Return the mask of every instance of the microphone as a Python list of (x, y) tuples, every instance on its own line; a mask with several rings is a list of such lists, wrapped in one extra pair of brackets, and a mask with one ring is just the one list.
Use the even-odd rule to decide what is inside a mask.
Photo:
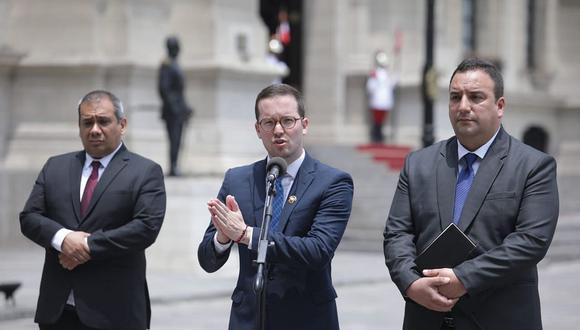
[(267, 182), (271, 182), (275, 181), (278, 177), (283, 175), (286, 173), (287, 165), (286, 161), (283, 158), (279, 157), (274, 157), (269, 160), (266, 167), (267, 171)]

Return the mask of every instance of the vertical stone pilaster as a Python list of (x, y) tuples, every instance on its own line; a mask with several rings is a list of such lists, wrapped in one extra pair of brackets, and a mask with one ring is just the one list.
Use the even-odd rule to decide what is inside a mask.
[(12, 209), (9, 203), (5, 203), (14, 193), (14, 187), (9, 183), (10, 178), (4, 167), (4, 161), (8, 148), (8, 144), (14, 131), (14, 119), (12, 101), (14, 71), (20, 60), (22, 55), (4, 45), (0, 44), (0, 242), (14, 241), (14, 234), (18, 221), (13, 216)]
[(341, 81), (339, 74), (339, 67), (338, 28), (338, 6), (336, 2), (331, 0), (323, 0), (319, 1), (305, 1), (304, 6), (305, 23), (304, 86), (304, 91), (307, 113), (311, 120), (312, 125), (309, 131), (310, 140), (327, 140), (332, 141), (335, 135), (334, 124), (336, 114), (339, 110), (340, 105), (339, 101)]
[(12, 98), (14, 79), (14, 72), (18, 63), (23, 55), (18, 53), (4, 45), (0, 45), (0, 163), (1, 163), (7, 150), (6, 147), (9, 139), (13, 132), (14, 116)]

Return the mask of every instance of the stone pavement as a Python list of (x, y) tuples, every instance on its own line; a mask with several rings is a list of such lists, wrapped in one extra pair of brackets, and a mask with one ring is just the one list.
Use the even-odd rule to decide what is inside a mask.
[[(183, 271), (149, 271), (149, 282), (153, 303), (152, 329), (167, 330), (206, 329), (211, 330), (227, 328), (230, 301), (229, 296), (235, 284), (235, 274), (233, 265), (219, 271), (213, 276), (205, 276), (198, 272), (200, 267), (195, 263), (185, 266)], [(403, 311), (403, 300), (394, 285), (390, 280), (381, 254), (339, 251), (333, 262), (333, 274), (338, 294), (337, 303), (342, 330), (400, 329)], [(540, 264), (540, 293), (542, 297), (542, 309), (545, 329), (576, 329), (579, 318), (577, 314), (580, 309), (580, 301), (577, 297), (577, 280), (580, 269), (580, 261), (566, 263), (550, 263), (544, 262)], [(5, 305), (0, 308), (0, 329), (9, 330), (38, 329), (32, 320), (38, 285), (42, 255), (32, 250), (27, 251), (1, 251), (0, 257), (3, 261), (0, 270), (0, 278), (5, 279), (17, 278), (23, 281), (23, 286), (17, 293), (15, 307)], [(7, 261), (16, 265), (12, 267), (5, 267)]]
[[(153, 306), (152, 329), (170, 330), (201, 329), (226, 329), (229, 313), (230, 295), (235, 283), (237, 271), (237, 253), (233, 254), (225, 267), (213, 274), (207, 274), (198, 265), (196, 251), (208, 221), (205, 202), (218, 192), (221, 177), (197, 177), (191, 178), (167, 178), (168, 208), (166, 219), (158, 240), (148, 251), (148, 279)], [(342, 330), (400, 329), (403, 311), (403, 300), (389, 278), (382, 254), (382, 242), (377, 238), (376, 248), (360, 252), (339, 248), (333, 262), (333, 276), (338, 294), (337, 303)], [(18, 280), (24, 284), (16, 293), (16, 307), (0, 303), (0, 329), (11, 330), (37, 329), (32, 319), (36, 302), (43, 257), (43, 250), (32, 244), (26, 243), (23, 237), (23, 246), (18, 248), (2, 249), (0, 253), (0, 281)], [(554, 261), (548, 257), (540, 266), (540, 291), (545, 329), (576, 329), (579, 320), (580, 300), (576, 297), (580, 267), (580, 259)], [(577, 222), (580, 215), (575, 214), (561, 217), (561, 222)]]

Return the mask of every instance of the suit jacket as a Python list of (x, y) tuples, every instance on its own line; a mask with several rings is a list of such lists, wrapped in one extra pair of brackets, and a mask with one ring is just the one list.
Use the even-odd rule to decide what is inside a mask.
[[(269, 276), (266, 287), (267, 329), (339, 329), (335, 301), (336, 295), (331, 276), (331, 260), (344, 232), (350, 215), (353, 193), (353, 183), (349, 174), (323, 164), (306, 154), (288, 196), (296, 196), (296, 203), (285, 202), (278, 227), (282, 231), (272, 233), (270, 238), (273, 243), (268, 249)], [(236, 287), (233, 292), (229, 329), (256, 329), (256, 298), (253, 288), (256, 271), (253, 262), (257, 256), (257, 247), (265, 200), (266, 159), (253, 164), (228, 170), (217, 198), (223, 201), (227, 195), (235, 196), (246, 223), (254, 228), (251, 250), (245, 245), (238, 245), (240, 269)], [(228, 260), (230, 249), (221, 255), (216, 253), (213, 241), (215, 227), (210, 223), (198, 250), (199, 263), (207, 272), (215, 272)]]
[[(149, 327), (150, 315), (150, 303), (145, 275), (146, 271), (145, 249), (154, 242), (159, 232), (164, 217), (166, 200), (163, 176), (160, 166), (152, 161), (130, 152), (122, 145), (102, 174), (96, 187), (86, 215), (80, 218), (80, 184), (82, 168), (85, 161), (85, 152), (81, 151), (52, 157), (47, 161), (38, 177), (28, 200), (20, 216), (21, 229), (24, 235), (46, 249), (45, 259), (35, 320), (39, 323), (54, 323), (62, 312), (70, 291), (74, 291), (76, 310), (81, 321), (90, 327), (106, 329), (145, 329)], [(88, 238), (91, 260), (70, 271), (60, 265), (58, 259), (59, 252), (51, 246), (51, 241), (56, 232), (63, 228), (91, 233)]]
[[(502, 127), (481, 163), (464, 206), (458, 226), (478, 245), (478, 255), (452, 269), (468, 291), (455, 306), (452, 311), (458, 329), (542, 329), (538, 291), (537, 264), (546, 254), (554, 233), (558, 216), (558, 195), (556, 177), (556, 164), (553, 158), (526, 145), (512, 137)], [(458, 163), (457, 156), (457, 138), (453, 138), (410, 154), (402, 171), (384, 233), (384, 255), (393, 281), (404, 295), (409, 285), (420, 277), (413, 260), (452, 220)], [(444, 313), (430, 311), (407, 298), (405, 313), (404, 329), (440, 329)]]

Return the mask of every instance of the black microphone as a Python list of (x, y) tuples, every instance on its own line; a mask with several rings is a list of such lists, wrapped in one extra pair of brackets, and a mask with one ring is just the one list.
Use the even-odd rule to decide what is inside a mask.
[(286, 173), (287, 165), (286, 161), (283, 158), (279, 157), (272, 157), (267, 164), (267, 182), (271, 182), (275, 181), (278, 177), (283, 175)]

